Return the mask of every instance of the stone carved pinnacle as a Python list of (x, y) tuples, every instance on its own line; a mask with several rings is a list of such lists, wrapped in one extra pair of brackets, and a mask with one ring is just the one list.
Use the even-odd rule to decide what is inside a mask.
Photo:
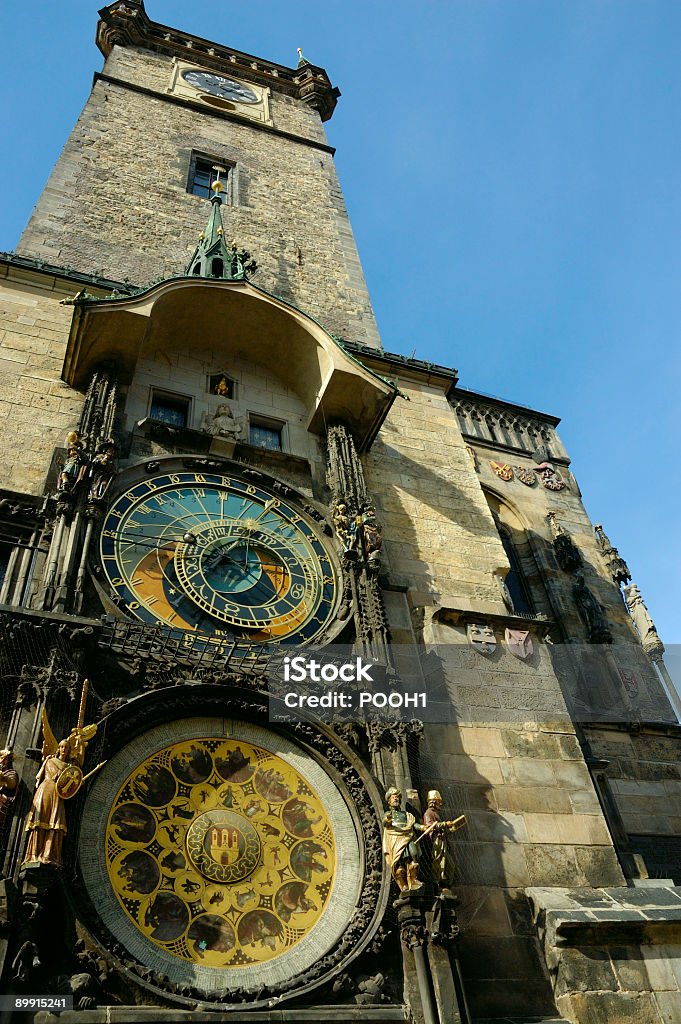
[(626, 563), (620, 556), (617, 548), (612, 545), (601, 524), (596, 524), (594, 528), (598, 543), (611, 578), (617, 584), (627, 584), (631, 579), (631, 575)]
[(546, 516), (553, 540), (553, 545), (557, 560), (561, 568), (567, 572), (576, 572), (582, 565), (582, 558), (569, 533), (558, 520), (556, 511), (549, 511)]

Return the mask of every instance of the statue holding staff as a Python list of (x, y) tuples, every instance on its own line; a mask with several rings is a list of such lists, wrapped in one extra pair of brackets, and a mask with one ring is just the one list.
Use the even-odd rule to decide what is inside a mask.
[(447, 841), (447, 834), (457, 830), (467, 824), (464, 814), (451, 821), (446, 821), (441, 819), (442, 796), (438, 790), (430, 790), (427, 795), (428, 806), (423, 816), (423, 823), (426, 829), (422, 838), (429, 838), (433, 881), (441, 893), (448, 894), (454, 875), (454, 862)]

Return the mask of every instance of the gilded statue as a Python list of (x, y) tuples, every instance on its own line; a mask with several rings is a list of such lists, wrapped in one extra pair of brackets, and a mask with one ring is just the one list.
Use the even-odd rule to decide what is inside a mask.
[(442, 894), (448, 894), (454, 875), (454, 862), (447, 841), (447, 834), (467, 825), (465, 816), (461, 815), (455, 819), (450, 821), (443, 820), (441, 816), (442, 796), (438, 790), (430, 790), (427, 795), (428, 806), (423, 816), (423, 823), (425, 830), (423, 838), (430, 837), (430, 853), (433, 882)]
[(401, 892), (419, 890), (423, 884), (418, 878), (419, 869), (415, 836), (417, 832), (425, 832), (425, 826), (417, 823), (413, 813), (401, 809), (402, 795), (398, 789), (390, 787), (385, 795), (388, 810), (383, 819), (383, 850), (385, 859)]
[(57, 490), (61, 493), (71, 493), (82, 479), (87, 469), (87, 459), (85, 449), (77, 431), (70, 431), (66, 437), (66, 455), (57, 480)]
[[(23, 866), (49, 865), (61, 868), (63, 840), (67, 830), (66, 822), (65, 801), (76, 795), (87, 776), (82, 773), (86, 747), (96, 733), (96, 724), (84, 725), (84, 717), (87, 686), (86, 680), (83, 687), (78, 723), (67, 737), (58, 742), (52, 730), (45, 709), (42, 714), (43, 738), (42, 753), (43, 761), (36, 777), (36, 787), (25, 829), (29, 836)], [(93, 770), (99, 770), (103, 762)]]

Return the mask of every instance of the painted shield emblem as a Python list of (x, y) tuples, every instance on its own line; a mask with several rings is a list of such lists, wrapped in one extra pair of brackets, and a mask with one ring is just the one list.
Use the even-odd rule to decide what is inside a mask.
[(69, 799), (76, 795), (80, 788), (83, 780), (82, 770), (76, 765), (70, 764), (61, 772), (55, 784), (58, 796), (62, 799)]
[(514, 466), (513, 468), (516, 478), (526, 485), (531, 487), (537, 484), (537, 473), (532, 469), (526, 468), (519, 466)]
[(186, 848), (191, 863), (205, 877), (220, 884), (233, 884), (249, 876), (255, 869), (259, 861), (261, 846), (259, 835), (246, 817), (232, 810), (219, 808), (198, 815), (190, 824), (186, 836)]
[(507, 628), (505, 631), (505, 640), (510, 652), (516, 657), (524, 661), (531, 656), (533, 652), (533, 645), (529, 631), (524, 631)]
[(478, 624), (469, 624), (467, 628), (468, 639), (479, 652), (486, 655), (491, 654), (496, 650), (496, 638), (492, 629), (490, 626)]
[(636, 677), (631, 670), (620, 667), (619, 666), (618, 671), (627, 694), (632, 698), (636, 698), (639, 694), (639, 685)]
[(493, 472), (501, 479), (505, 481), (510, 481), (513, 477), (513, 468), (508, 464), (504, 464), (491, 460), (490, 461), (490, 466)]
[(537, 468), (541, 481), (544, 487), (552, 491), (559, 491), (565, 488), (566, 485), (559, 473), (549, 462), (540, 464)]

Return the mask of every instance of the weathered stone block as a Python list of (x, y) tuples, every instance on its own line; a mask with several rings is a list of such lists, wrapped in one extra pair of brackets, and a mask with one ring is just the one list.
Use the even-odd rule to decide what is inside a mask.
[(579, 873), (587, 885), (602, 886), (623, 885), (624, 880), (621, 868), (614, 849), (610, 847), (596, 846), (576, 846), (575, 852)]
[(568, 793), (555, 787), (525, 787), (507, 785), (496, 789), (494, 795), (499, 809), (521, 812), (556, 813), (571, 813), (571, 799)]
[(611, 946), (608, 951), (618, 979), (619, 987), (623, 990), (637, 992), (651, 990), (650, 982), (644, 959), (639, 949), (630, 947), (619, 948)]
[[(650, 993), (637, 994), (618, 992), (588, 992), (571, 994), (568, 998), (572, 1013), (577, 1024), (660, 1024), (660, 1019), (654, 999)], [(562, 1006), (561, 1000), (558, 1006)]]
[(654, 1002), (658, 1010), (662, 1024), (677, 1024), (681, 1019), (681, 993), (673, 992), (656, 991), (653, 996)]
[[(502, 740), (508, 756), (513, 757), (518, 756), (526, 758), (537, 758), (551, 760), (559, 756), (559, 738), (542, 732), (532, 732), (510, 729), (503, 729), (502, 734)], [(555, 686), (555, 679), (552, 684)]]
[(466, 850), (466, 883), (484, 885), (489, 884), (507, 886), (513, 888), (526, 886), (530, 884), (529, 874), (524, 852), (526, 847), (522, 844), (506, 843), (471, 843)]
[(586, 947), (584, 948), (568, 948), (557, 951), (557, 975), (555, 990), (557, 997), (567, 993), (597, 990), (618, 991), (618, 981), (608, 954), (605, 950)]
[(465, 894), (458, 912), (459, 925), (466, 934), (493, 935), (512, 935), (514, 931), (507, 909), (507, 903), (504, 892), (498, 888), (469, 886), (465, 890)]
[(578, 884), (581, 880), (576, 861), (574, 847), (547, 843), (539, 845), (525, 845), (524, 852), (532, 885), (545, 885), (568, 886)]
[(513, 758), (510, 764), (513, 777), (516, 783), (521, 786), (555, 786), (555, 779), (553, 763), (538, 759), (528, 758)]

